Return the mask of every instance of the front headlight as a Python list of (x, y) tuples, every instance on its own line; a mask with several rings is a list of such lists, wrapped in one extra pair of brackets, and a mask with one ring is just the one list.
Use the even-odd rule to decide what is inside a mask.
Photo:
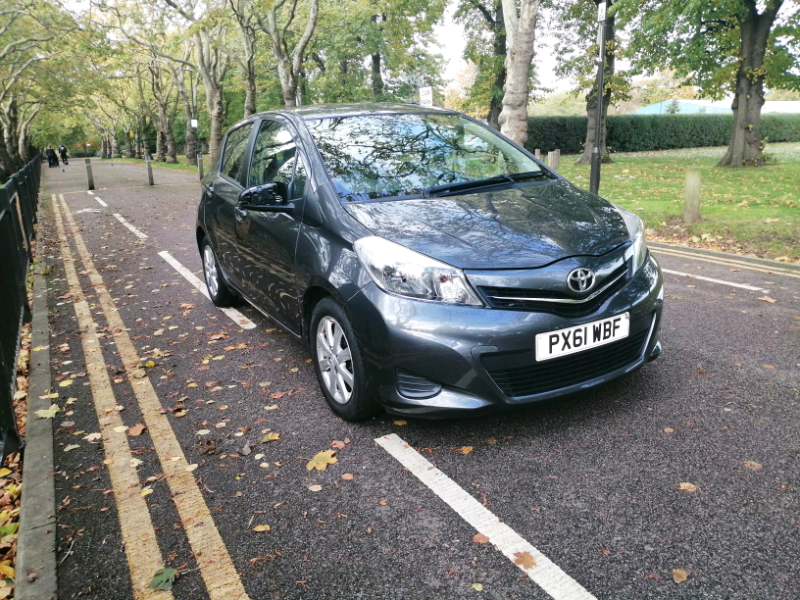
[(630, 248), (626, 251), (626, 259), (632, 257), (633, 269), (633, 273), (637, 272), (642, 265), (647, 255), (647, 247), (645, 241), (645, 228), (642, 219), (637, 215), (619, 207), (615, 207), (625, 222), (632, 243)]
[(357, 240), (354, 244), (355, 252), (378, 286), (388, 292), (416, 299), (475, 306), (483, 306), (482, 302), (468, 284), (464, 275), (460, 270), (380, 237), (371, 236)]

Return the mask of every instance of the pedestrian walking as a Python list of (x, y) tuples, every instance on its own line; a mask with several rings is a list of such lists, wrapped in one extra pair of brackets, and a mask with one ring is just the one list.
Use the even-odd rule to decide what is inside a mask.
[(48, 168), (58, 167), (57, 157), (55, 151), (50, 144), (48, 145), (45, 151), (45, 155), (48, 160)]
[(61, 143), (58, 150), (61, 157), (61, 159), (64, 165), (68, 165), (68, 157), (67, 148), (62, 144)]

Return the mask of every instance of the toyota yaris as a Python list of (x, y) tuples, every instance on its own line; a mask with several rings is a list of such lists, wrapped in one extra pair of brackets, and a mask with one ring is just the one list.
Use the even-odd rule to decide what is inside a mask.
[(369, 104), (307, 107), (259, 114), (235, 125), (225, 136), (217, 163), (203, 180), (196, 232), (209, 294), (214, 304), (225, 307), (241, 297), (309, 346), (321, 390), (333, 411), (346, 420), (363, 419), (382, 408), (394, 414), (429, 416), (473, 414), (523, 405), (581, 391), (631, 372), (661, 354), (659, 336), (664, 286), (658, 262), (648, 252), (641, 218), (571, 184), (519, 146), (479, 122), (453, 111), (404, 105)]

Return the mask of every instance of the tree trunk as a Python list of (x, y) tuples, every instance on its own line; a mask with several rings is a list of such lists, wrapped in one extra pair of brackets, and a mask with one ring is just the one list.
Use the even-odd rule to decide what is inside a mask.
[(176, 147), (174, 133), (172, 129), (173, 123), (173, 118), (167, 117), (166, 125), (164, 134), (166, 149), (166, 164), (177, 164), (178, 162), (176, 155)]
[(111, 151), (110, 158), (121, 158), (121, 156), (118, 137), (117, 138), (118, 127), (115, 126), (110, 133)]
[(185, 106), (185, 114), (187, 125), (184, 141), (186, 158), (189, 165), (196, 166), (197, 163), (196, 132), (195, 128), (191, 127), (191, 121), (193, 117), (190, 106)]
[(518, 11), (514, 0), (503, 0), (504, 17), (509, 44), (506, 62), (507, 76), (502, 103), (503, 107), (498, 119), (501, 132), (522, 146), (527, 141), (528, 118), (527, 108), (529, 89), (528, 84), (531, 65), (534, 53), (535, 30), (540, 0), (522, 0)]
[(506, 51), (507, 37), (505, 31), (503, 9), (501, 0), (495, 0), (495, 12), (493, 21), (489, 21), (493, 31), (492, 48), (495, 62), (495, 66), (502, 65), (497, 71), (495, 80), (492, 85), (489, 111), (486, 117), (487, 123), (496, 130), (500, 130), (499, 118), (502, 108), (503, 91), (505, 86), (507, 74), (505, 62), (506, 60)]
[(255, 71), (254, 58), (251, 57), (248, 63), (248, 68), (245, 74), (245, 92), (244, 115), (244, 119), (256, 114), (256, 98), (257, 94), (256, 87), (256, 75)]
[(159, 122), (159, 126), (156, 132), (156, 153), (155, 160), (159, 162), (166, 162), (166, 151), (165, 134)]
[(126, 128), (124, 137), (125, 141), (125, 150), (126, 158), (132, 159), (135, 158), (135, 151), (133, 145), (132, 140), (130, 133), (133, 130)]
[[(615, 73), (615, 19), (612, 15), (606, 18), (605, 35), (604, 80), (603, 103), (600, 130), (600, 154), (602, 163), (612, 163), (607, 147), (607, 118), (612, 92), (609, 82), (610, 77)], [(596, 136), (598, 129), (597, 122), (597, 79), (590, 93), (586, 96), (587, 118), (587, 132), (582, 155), (575, 164), (591, 164), (592, 153), (596, 142)]]
[(381, 53), (376, 53), (371, 55), (371, 84), (374, 100), (378, 101), (382, 98), (384, 87), (384, 83), (381, 72)]
[(740, 62), (736, 77), (736, 90), (732, 105), (734, 126), (727, 152), (717, 166), (726, 167), (763, 166), (765, 162), (762, 152), (764, 147), (760, 127), (760, 115), (764, 100), (764, 76), (763, 66), (769, 34), (781, 4), (777, 2), (772, 8), (759, 15), (755, 3), (750, 6), (750, 10), (740, 18)]
[(224, 103), (222, 86), (209, 88), (208, 85), (206, 89), (207, 103), (210, 119), (209, 152), (212, 163), (215, 161), (220, 149), (221, 140), (223, 135)]

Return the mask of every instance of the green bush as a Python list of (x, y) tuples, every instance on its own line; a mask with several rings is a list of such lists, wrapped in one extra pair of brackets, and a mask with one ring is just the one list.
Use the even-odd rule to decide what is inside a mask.
[[(732, 115), (711, 114), (677, 115), (614, 115), (608, 117), (608, 147), (611, 152), (630, 152), (714, 146), (725, 146), (729, 143), (733, 122)], [(530, 151), (539, 148), (543, 153), (558, 149), (565, 154), (581, 154), (586, 135), (587, 117), (530, 117), (527, 147)], [(761, 135), (769, 142), (800, 142), (800, 114), (772, 114), (761, 116)]]

